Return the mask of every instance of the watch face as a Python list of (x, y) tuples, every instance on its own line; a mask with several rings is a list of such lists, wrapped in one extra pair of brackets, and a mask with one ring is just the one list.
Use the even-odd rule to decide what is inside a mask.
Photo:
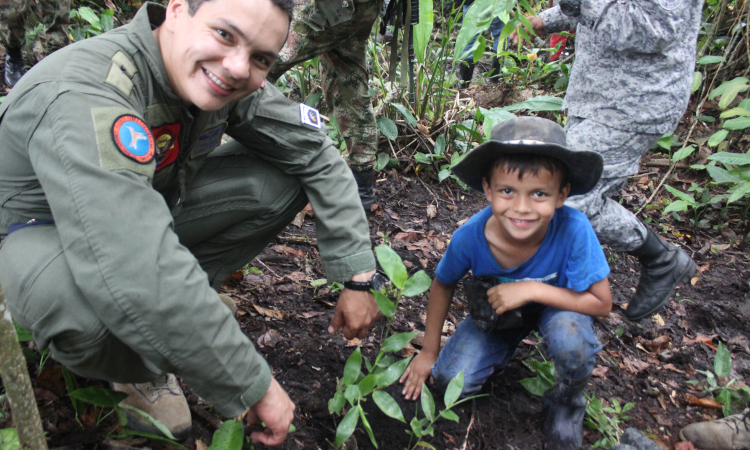
[(381, 291), (385, 284), (385, 279), (379, 274), (381, 273), (376, 272), (371, 279), (372, 287), (375, 291)]

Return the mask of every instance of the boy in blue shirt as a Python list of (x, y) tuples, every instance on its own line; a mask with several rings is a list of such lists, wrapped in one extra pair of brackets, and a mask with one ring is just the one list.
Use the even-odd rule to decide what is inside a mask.
[[(547, 448), (573, 450), (581, 447), (585, 402), (583, 392), (594, 366), (595, 355), (602, 349), (593, 332), (592, 317), (608, 315), (612, 305), (606, 258), (586, 215), (563, 205), (568, 195), (582, 194), (594, 187), (602, 171), (602, 157), (592, 151), (576, 151), (566, 147), (565, 131), (553, 121), (535, 117), (523, 117), (502, 122), (493, 128), (490, 140), (476, 148), (452, 169), (459, 179), (485, 195), (490, 204), (455, 232), (444, 256), (438, 266), (429, 297), (423, 350), (414, 358), (401, 379), (406, 399), (417, 399), (426, 380), (431, 374), (438, 389), (445, 389), (452, 378), (463, 370), (465, 379), (462, 397), (476, 393), (493, 371), (506, 367), (520, 341), (535, 328), (541, 333), (546, 354), (555, 364), (555, 385), (544, 394), (543, 409), (545, 415), (544, 432)], [(456, 284), (471, 270), (473, 277), (490, 277), (493, 281), (481, 302), (489, 302), (497, 317), (466, 317), (440, 352), (440, 335)], [(472, 308), (471, 289), (466, 288), (472, 314), (482, 309)], [(513, 315), (519, 320), (506, 320)]]

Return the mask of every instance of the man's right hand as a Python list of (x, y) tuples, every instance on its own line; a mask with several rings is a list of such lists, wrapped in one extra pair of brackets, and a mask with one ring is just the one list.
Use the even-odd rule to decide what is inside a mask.
[(248, 424), (253, 424), (259, 422), (265, 423), (265, 430), (261, 432), (257, 431), (252, 433), (251, 436), (253, 443), (261, 443), (267, 446), (274, 446), (279, 445), (284, 442), (288, 433), (294, 415), (295, 405), (284, 390), (273, 377), (269, 388), (265, 395), (251, 407), (246, 416), (246, 420)]
[[(543, 22), (539, 16), (534, 16), (529, 19), (531, 23), (534, 33), (541, 38), (545, 36), (546, 32)], [(518, 45), (519, 39), (521, 39), (518, 34), (516, 29), (514, 30), (509, 37), (509, 39), (514, 46)], [(525, 26), (524, 28), (529, 35), (531, 34)], [(523, 24), (518, 26), (524, 26)]]

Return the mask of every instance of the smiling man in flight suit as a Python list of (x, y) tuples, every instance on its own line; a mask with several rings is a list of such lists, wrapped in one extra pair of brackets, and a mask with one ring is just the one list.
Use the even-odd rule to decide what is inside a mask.
[[(0, 280), (15, 321), (32, 331), (40, 348), (50, 348), (52, 356), (79, 375), (111, 381), (115, 389), (130, 394), (126, 402), (137, 406), (164, 423), (178, 438), (188, 434), (191, 423), (190, 411), (173, 373), (179, 375), (222, 414), (236, 417), (249, 408), (251, 420), (262, 420), (267, 428), (252, 439), (273, 446), (284, 441), (295, 407), (216, 293), (224, 278), (256, 256), (309, 201), (315, 209), (320, 252), (329, 278), (345, 283), (329, 332), (343, 327), (345, 337), (364, 336), (379, 312), (368, 288), (375, 266), (366, 219), (350, 170), (322, 129), (318, 112), (286, 98), (263, 80), (287, 38), (291, 11), (289, 0), (172, 0), (168, 7), (146, 3), (129, 24), (101, 36), (68, 46), (45, 59), (24, 76), (0, 106)], [(131, 426), (150, 431), (148, 424), (131, 417)], [(220, 147), (223, 132), (236, 140)]]

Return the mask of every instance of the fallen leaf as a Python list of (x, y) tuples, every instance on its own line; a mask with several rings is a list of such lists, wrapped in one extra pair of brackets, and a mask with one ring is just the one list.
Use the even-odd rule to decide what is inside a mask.
[(423, 134), (428, 135), (429, 133), (429, 129), (424, 125), (420, 123), (418, 123), (417, 126), (418, 130)]
[(675, 444), (675, 450), (696, 450), (696, 449), (692, 443), (693, 442), (687, 441), (682, 441), (684, 442), (679, 442)]
[(305, 312), (299, 315), (305, 319), (309, 319), (315, 317), (320, 316), (325, 314), (325, 312), (314, 312), (310, 311), (312, 312)]
[(691, 285), (694, 286), (696, 285), (699, 280), (699, 278), (700, 277), (696, 276), (691, 279)]
[(655, 314), (652, 319), (659, 327), (661, 327), (665, 326), (665, 322), (664, 321), (660, 314)]
[(314, 217), (314, 212), (310, 203), (308, 203), (303, 209), (304, 213), (310, 217)]
[(400, 356), (407, 358), (415, 355), (419, 353), (419, 350), (416, 348), (410, 343), (409, 343), (399, 352)]
[(706, 397), (704, 398), (699, 398), (689, 393), (685, 393), (685, 399), (690, 405), (703, 407), (708, 408), (722, 410), (722, 405), (714, 399)]
[(678, 373), (683, 374), (685, 374), (685, 371), (678, 369), (672, 364), (671, 363), (663, 366), (664, 369), (671, 370)]
[(394, 220), (398, 220), (399, 218), (398, 214), (394, 212), (391, 210), (385, 210), (386, 213)]
[(294, 225), (299, 228), (303, 225), (305, 217), (306, 214), (304, 210), (303, 210), (298, 213), (292, 221), (291, 223)]
[(457, 223), (458, 226), (460, 226), (466, 223), (469, 219), (470, 218), (466, 218), (466, 219), (461, 220), (458, 222)]
[(346, 340), (346, 347), (354, 347), (363, 345), (361, 340), (357, 338), (353, 338), (352, 340)]
[(653, 340), (646, 340), (642, 341), (643, 346), (652, 352), (659, 352), (663, 349), (670, 344), (670, 340), (667, 335), (663, 335)]
[(452, 211), (456, 209), (456, 206), (454, 205), (447, 205), (446, 207), (450, 210)]
[(253, 304), (252, 305), (255, 310), (260, 314), (267, 317), (280, 320), (286, 318), (286, 313), (278, 310), (266, 308)]
[(277, 245), (270, 248), (280, 254), (285, 254), (289, 256), (300, 258), (304, 259), (306, 257), (306, 253), (287, 246)]
[(305, 279), (306, 278), (306, 274), (302, 272), (298, 271), (296, 271), (286, 276), (291, 280), (294, 281), (300, 281)]
[(403, 262), (405, 267), (408, 269), (410, 269), (414, 267), (414, 264), (407, 260), (404, 260)]
[(426, 213), (428, 217), (428, 218), (432, 218), (436, 217), (437, 213), (437, 209), (435, 205), (428, 205), (426, 209)]
[(607, 366), (598, 366), (594, 368), (592, 372), (592, 376), (596, 377), (600, 377), (604, 378), (609, 369)]
[(697, 343), (703, 343), (714, 350), (718, 349), (712, 344), (712, 340), (719, 335), (715, 334), (710, 336), (697, 335), (695, 339), (693, 340), (686, 336), (683, 339), (682, 345), (691, 345)]
[(419, 259), (419, 261), (423, 268), (426, 269), (428, 265), (428, 260), (426, 259)]
[(400, 240), (406, 243), (410, 242), (418, 237), (418, 234), (415, 232), (398, 232), (393, 238), (393, 239), (398, 240)]
[(706, 264), (704, 265), (699, 267), (699, 271), (700, 273), (704, 273), (705, 271), (709, 269), (710, 265), (711, 264)]
[(632, 373), (640, 373), (650, 366), (646, 363), (637, 359), (632, 358), (624, 357), (623, 362), (625, 369)]
[(258, 344), (262, 347), (267, 346), (273, 348), (284, 338), (277, 330), (272, 329), (269, 330), (258, 338)]

